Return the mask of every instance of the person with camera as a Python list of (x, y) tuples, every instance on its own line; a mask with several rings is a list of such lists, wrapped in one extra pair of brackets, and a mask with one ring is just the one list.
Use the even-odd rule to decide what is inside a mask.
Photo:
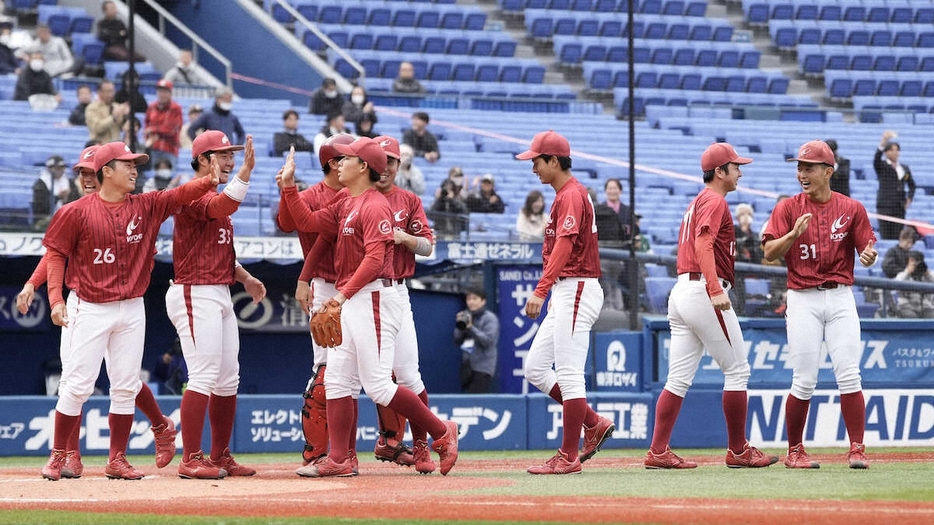
[[(899, 318), (934, 318), (934, 295), (915, 291), (901, 290), (897, 292), (897, 313)], [(927, 267), (923, 253), (919, 251), (911, 251), (904, 269), (895, 276), (895, 280), (902, 281), (934, 282), (934, 274)]]
[(428, 217), (433, 221), (435, 231), (440, 239), (456, 239), (461, 231), (467, 230), (467, 226), (469, 210), (464, 202), (457, 197), (457, 190), (452, 180), (448, 179), (442, 183), (439, 194), (429, 209)]
[(455, 316), (454, 342), (459, 345), (463, 351), (461, 373), (461, 385), (464, 393), (488, 393), (496, 369), (500, 328), (499, 318), (486, 307), (487, 301), (485, 292), (478, 288), (470, 288), (466, 293), (465, 300), (468, 307)]

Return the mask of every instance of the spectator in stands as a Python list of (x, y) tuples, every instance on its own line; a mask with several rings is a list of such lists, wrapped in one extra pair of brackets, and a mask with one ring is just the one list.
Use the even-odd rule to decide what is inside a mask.
[(825, 142), (831, 149), (834, 154), (835, 158), (834, 172), (831, 178), (830, 183), (831, 190), (850, 197), (849, 176), (850, 178), (850, 160), (838, 153), (838, 145), (836, 140), (828, 138)]
[(482, 394), (489, 392), (497, 367), (498, 345), (500, 326), (499, 318), (487, 308), (487, 295), (481, 288), (469, 288), (465, 295), (467, 309), (458, 313), (455, 318), (454, 341), (462, 349), (461, 384), (463, 392)]
[(466, 202), (469, 194), (465, 179), (463, 170), (458, 166), (453, 166), (449, 169), (448, 178), (440, 184), (435, 193), (435, 198), (439, 198), (446, 183), (450, 181), (452, 190), (451, 191), (452, 198), (463, 203), (466, 209)]
[(187, 49), (181, 49), (179, 53), (179, 59), (175, 66), (168, 70), (164, 78), (177, 86), (204, 86), (209, 84), (208, 79), (199, 72), (193, 62), (193, 58), (192, 51)]
[[(898, 290), (897, 295), (897, 312), (899, 318), (934, 318), (934, 294), (903, 290)], [(905, 268), (896, 275), (895, 280), (904, 281), (934, 282), (934, 274), (927, 267), (923, 253), (919, 251), (910, 251)]]
[(183, 124), (182, 107), (172, 99), (173, 84), (170, 80), (162, 79), (156, 83), (156, 100), (146, 109), (144, 136), (152, 164), (156, 165), (160, 160), (168, 160), (172, 166), (177, 165), (180, 145), (180, 134)]
[(424, 192), (426, 188), (425, 178), (421, 170), (413, 164), (414, 152), (411, 147), (405, 144), (400, 144), (400, 165), (397, 176), (394, 183), (401, 188), (411, 191), (417, 195), (421, 196)]
[(61, 156), (55, 155), (48, 158), (38, 178), (32, 187), (33, 195), (32, 205), (34, 220), (34, 225), (37, 230), (45, 230), (53, 214), (72, 198), (72, 185), (68, 178), (64, 176), (67, 164)]
[(75, 126), (86, 126), (86, 117), (85, 115), (86, 109), (92, 100), (92, 94), (90, 86), (83, 84), (77, 88), (76, 93), (77, 105), (74, 107), (69, 115), (68, 123)]
[(633, 230), (630, 224), (631, 218), (631, 211), (630, 207), (621, 201), (622, 191), (622, 185), (620, 180), (616, 178), (608, 178), (604, 185), (604, 194), (605, 200), (601, 203), (612, 209), (615, 213), (620, 226), (622, 236), (620, 240), (626, 241), (632, 238), (633, 234)]
[(424, 157), (428, 162), (433, 163), (440, 159), (440, 153), (437, 139), (434, 134), (427, 130), (427, 126), (429, 123), (429, 115), (424, 112), (415, 112), (411, 118), (411, 127), (403, 132), (403, 143), (410, 145), (413, 149), (416, 157)]
[(762, 259), (762, 252), (759, 234), (752, 229), (752, 225), (754, 220), (754, 211), (752, 205), (745, 203), (741, 203), (736, 206), (735, 217), (737, 222), (734, 226), (736, 238), (736, 249), (735, 260), (738, 262), (744, 262), (756, 264), (760, 263)]
[[(877, 203), (877, 213), (903, 219), (915, 193), (916, 185), (908, 166), (899, 163), (900, 147), (894, 140), (898, 135), (892, 131), (885, 131), (882, 136), (881, 142), (874, 156), (873, 166), (878, 180)], [(902, 223), (880, 220), (878, 225), (882, 239), (897, 239), (902, 227)], [(908, 189), (907, 195), (905, 191), (906, 185)]]
[(40, 23), (36, 26), (35, 39), (21, 50), (21, 57), (26, 60), (30, 52), (37, 51), (42, 53), (44, 60), (44, 69), (52, 78), (68, 73), (74, 73), (75, 67), (75, 62), (69, 46), (63, 38), (52, 35), (50, 28), (47, 24)]
[(343, 103), (342, 112), (345, 122), (356, 124), (367, 114), (372, 120), (373, 125), (378, 121), (376, 116), (373, 103), (368, 98), (365, 89), (361, 86), (356, 86), (351, 90), (350, 98)]
[(468, 208), (462, 200), (456, 197), (458, 189), (453, 180), (447, 179), (441, 183), (438, 195), (430, 208), (428, 215), (433, 222), (435, 231), (439, 239), (457, 239), (460, 232), (468, 230)]
[(288, 152), (290, 148), (294, 146), (295, 151), (305, 151), (310, 152), (314, 151), (314, 145), (298, 132), (299, 116), (298, 112), (292, 109), (288, 109), (282, 115), (284, 131), (275, 133), (273, 139), (273, 150), (274, 156), (281, 157), (284, 152)]
[(364, 113), (355, 125), (356, 136), (361, 137), (375, 138), (380, 135), (373, 128), (376, 116), (372, 113)]
[[(105, 60), (128, 61), (130, 57), (129, 50), (127, 46), (128, 30), (124, 22), (118, 18), (117, 5), (111, 0), (106, 0), (101, 5), (103, 16), (97, 23), (97, 37), (105, 44), (104, 55)], [(136, 51), (133, 61), (140, 62), (146, 61), (146, 57)]]
[(97, 87), (97, 99), (91, 102), (86, 109), (85, 114), (90, 140), (103, 144), (119, 140), (123, 124), (130, 112), (130, 106), (126, 103), (119, 104), (114, 102), (115, 90), (113, 82), (104, 79)]
[(474, 187), (479, 189), (469, 195), (467, 201), (467, 206), (469, 211), (475, 213), (491, 213), (502, 214), (505, 210), (505, 204), (495, 190), (495, 182), (493, 174), (487, 173), (478, 179), (474, 179)]
[(898, 243), (887, 250), (883, 258), (882, 267), (883, 274), (887, 277), (893, 279), (902, 271), (905, 269), (909, 261), (909, 256), (914, 246), (920, 237), (916, 229), (911, 226), (906, 226), (899, 232)]
[(10, 47), (11, 41), (11, 28), (5, 25), (0, 31), (0, 74), (4, 75), (9, 74), (19, 74), (20, 70), (20, 65), (14, 49)]
[(245, 132), (238, 118), (232, 111), (233, 91), (224, 85), (215, 90), (214, 104), (210, 112), (205, 112), (189, 125), (188, 138), (194, 140), (200, 130), (218, 130), (224, 132), (234, 144), (242, 144), (245, 139)]
[(320, 87), (312, 93), (309, 108), (309, 113), (319, 115), (331, 115), (336, 112), (340, 113), (343, 109), (344, 101), (338, 90), (336, 81), (332, 78), (327, 77), (323, 79)]
[[(180, 147), (182, 148), (191, 149), (192, 145), (192, 138), (189, 137), (189, 130), (192, 122), (198, 119), (203, 113), (203, 108), (198, 104), (192, 104), (188, 110), (188, 121), (183, 126), (180, 132)], [(195, 137), (205, 130), (202, 128), (195, 128), (194, 133)]]
[(405, 61), (400, 64), (398, 75), (393, 84), (393, 91), (397, 93), (418, 94), (425, 93), (426, 90), (414, 76), (414, 67), (411, 62)]
[[(622, 249), (627, 248), (631, 238), (628, 227), (624, 227), (618, 211), (609, 206), (608, 202), (615, 192), (619, 193), (620, 184), (615, 179), (609, 179), (605, 185), (604, 190), (609, 199), (597, 204), (597, 192), (592, 188), (588, 188), (591, 200), (594, 204), (594, 219), (597, 229), (598, 246), (602, 248)], [(600, 261), (601, 271), (600, 283), (604, 293), (604, 300), (603, 309), (622, 311), (625, 307), (625, 298), (627, 294), (624, 291), (628, 282), (624, 282), (628, 264), (625, 260), (601, 257)], [(616, 200), (622, 209), (629, 210), (628, 206), (620, 203), (617, 196)], [(616, 184), (610, 184), (610, 181), (616, 181)], [(628, 210), (626, 213), (628, 225)]]
[[(119, 140), (123, 142), (135, 153), (144, 153), (148, 150), (144, 141), (140, 139), (140, 133), (142, 129), (142, 125), (140, 120), (135, 115), (131, 114), (124, 122), (121, 132), (121, 136)], [(150, 157), (145, 163), (137, 165), (137, 175), (135, 183), (135, 188), (132, 193), (137, 194), (142, 193), (148, 178), (143, 174), (149, 171), (153, 165), (152, 159)]]
[(326, 140), (332, 136), (343, 133), (348, 133), (343, 115), (339, 109), (327, 116), (327, 122), (320, 129), (313, 139), (314, 153), (316, 157), (321, 146)]
[(23, 69), (20, 73), (18, 80), (15, 86), (13, 99), (23, 101), (28, 100), (30, 96), (40, 94), (53, 95), (60, 102), (61, 98), (54, 86), (51, 76), (44, 69), (44, 62), (42, 53), (38, 51), (33, 51), (29, 55), (28, 67)]
[(132, 113), (146, 113), (148, 105), (144, 95), (140, 92), (140, 78), (137, 71), (128, 69), (121, 75), (121, 88), (116, 92), (114, 100), (118, 103), (128, 102)]
[(539, 241), (543, 240), (544, 234), (544, 230), (546, 223), (544, 215), (545, 200), (542, 192), (538, 190), (533, 190), (528, 193), (523, 206), (517, 216), (516, 229), (521, 240), (530, 241)]
[(183, 181), (182, 174), (173, 174), (173, 164), (169, 159), (164, 158), (154, 163), (153, 176), (146, 180), (142, 188), (143, 193), (160, 190), (173, 188), (179, 186)]

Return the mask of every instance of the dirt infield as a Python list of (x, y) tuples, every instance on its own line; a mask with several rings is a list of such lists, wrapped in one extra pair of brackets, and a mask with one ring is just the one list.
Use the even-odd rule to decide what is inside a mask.
[[(299, 478), (293, 473), (296, 465), (282, 464), (254, 465), (260, 473), (254, 478), (232, 478), (218, 481), (182, 480), (176, 477), (173, 466), (160, 470), (150, 465), (138, 466), (147, 476), (139, 482), (106, 480), (102, 467), (87, 467), (81, 479), (50, 482), (41, 478), (37, 468), (0, 468), (0, 509), (35, 509), (218, 516), (300, 517), (305, 516), (328, 516), (354, 518), (432, 519), (440, 520), (557, 521), (576, 523), (648, 522), (657, 523), (783, 525), (796, 522), (812, 524), (847, 525), (894, 523), (905, 525), (934, 523), (934, 502), (669, 498), (517, 496), (513, 495), (490, 495), (490, 489), (515, 485), (514, 480), (497, 478), (494, 474), (523, 472), (529, 461), (461, 460), (450, 476), (420, 476), (400, 467), (363, 461), (358, 477), (320, 480)], [(641, 469), (641, 462), (633, 459), (595, 458), (586, 464), (586, 468)], [(931, 455), (896, 454), (883, 457), (873, 456), (873, 462), (931, 460)], [(701, 465), (714, 465), (713, 458)]]

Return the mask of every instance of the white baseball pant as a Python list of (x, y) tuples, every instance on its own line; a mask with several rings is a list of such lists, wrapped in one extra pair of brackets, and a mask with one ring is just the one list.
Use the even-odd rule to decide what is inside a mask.
[(404, 282), (396, 281), (395, 286), (399, 298), (401, 314), (401, 325), (396, 338), (394, 354), (393, 371), (396, 377), (397, 383), (406, 387), (411, 390), (417, 395), (421, 394), (425, 389), (419, 370), (419, 358), (417, 337), (408, 289)]

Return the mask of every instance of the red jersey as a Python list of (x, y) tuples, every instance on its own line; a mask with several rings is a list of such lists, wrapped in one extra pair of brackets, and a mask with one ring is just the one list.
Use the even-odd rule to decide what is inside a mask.
[(857, 201), (841, 194), (832, 191), (830, 200), (823, 204), (814, 202), (803, 193), (783, 200), (776, 204), (763, 235), (763, 242), (781, 237), (791, 231), (798, 218), (805, 213), (812, 213), (812, 218), (807, 228), (784, 256), (788, 272), (787, 287), (791, 289), (803, 289), (815, 287), (828, 281), (849, 285), (854, 282), (854, 254), (864, 249), (875, 237), (864, 206)]
[(713, 247), (717, 276), (728, 281), (732, 284), (734, 280), (735, 246), (735, 233), (732, 215), (725, 198), (709, 188), (705, 188), (694, 199), (685, 212), (680, 226), (677, 259), (677, 273), (701, 272), (700, 262), (697, 258), (695, 248), (696, 239), (704, 232), (710, 232), (714, 237)]
[(54, 215), (43, 241), (46, 248), (59, 252), (68, 258), (68, 268), (77, 275), (78, 287), (75, 291), (82, 300), (97, 303), (113, 302), (143, 296), (149, 285), (154, 264), (155, 246), (161, 224), (177, 209), (176, 189), (127, 196), (122, 204), (112, 210), (96, 194), (88, 195), (61, 209)]
[(174, 282), (178, 284), (199, 285), (233, 284), (236, 260), (233, 244), (233, 228), (230, 216), (226, 215), (220, 218), (210, 218), (207, 211), (208, 205), (213, 199), (228, 198), (221, 194), (211, 192), (182, 207), (175, 214), (173, 238), (173, 252)]
[(171, 100), (167, 107), (161, 108), (157, 102), (153, 102), (148, 106), (145, 116), (145, 133), (159, 135), (150, 148), (170, 153), (174, 156), (178, 155), (180, 143), (180, 132), (183, 125), (182, 109), (178, 103)]
[[(345, 190), (335, 190), (321, 181), (298, 194), (312, 211), (323, 209), (338, 199), (344, 199), (349, 193)], [(330, 281), (337, 281), (337, 271), (334, 265), (333, 249), (329, 249), (321, 255), (315, 267), (314, 276)], [(285, 204), (284, 199), (280, 196), (280, 204), (276, 218), (276, 223), (280, 230), (287, 232), (291, 232), (297, 229), (294, 218)], [(316, 232), (299, 231), (298, 235), (303, 253), (303, 257), (307, 257), (309, 252), (320, 234)]]
[[(390, 279), (394, 278), (392, 261), (393, 251), (392, 211), (387, 200), (374, 188), (370, 188), (360, 195), (342, 199), (321, 210), (313, 212), (304, 208), (298, 194), (290, 188), (285, 188), (282, 193), (299, 229), (314, 230), (329, 237), (336, 237), (334, 264), (338, 272), (336, 288), (349, 298), (363, 286), (377, 279), (383, 278)], [(377, 252), (382, 252), (381, 260), (375, 261), (365, 259), (369, 248), (371, 252), (376, 244), (382, 244)]]
[(599, 253), (597, 241), (597, 230), (593, 205), (586, 188), (575, 178), (571, 178), (556, 194), (545, 229), (542, 251), (543, 265), (547, 269), (550, 256), (554, 248), (557, 237), (569, 237), (572, 242), (572, 252), (565, 266), (560, 271), (557, 277), (574, 277), (595, 278), (601, 276)]
[[(393, 221), (393, 226), (413, 236), (426, 238), (429, 242), (433, 241), (433, 236), (420, 198), (412, 192), (393, 185), (388, 193), (382, 193), (391, 206)], [(415, 254), (400, 243), (393, 246), (393, 263), (395, 279), (412, 277), (415, 272)]]

